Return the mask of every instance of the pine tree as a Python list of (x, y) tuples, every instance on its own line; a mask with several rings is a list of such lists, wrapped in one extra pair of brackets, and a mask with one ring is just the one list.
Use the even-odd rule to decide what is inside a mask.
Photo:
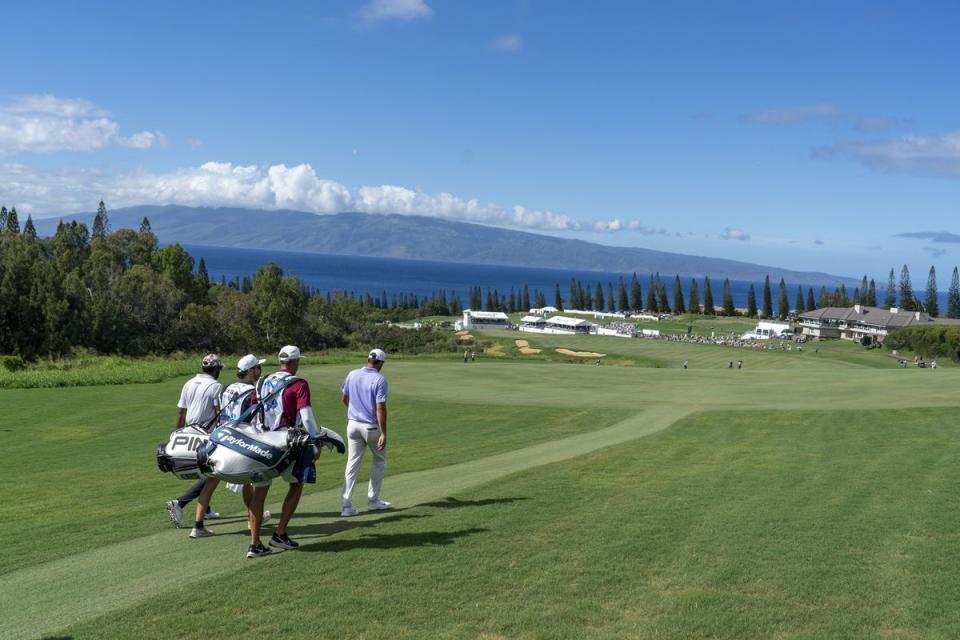
[(95, 239), (104, 239), (109, 232), (109, 222), (106, 208), (104, 202), (101, 200), (98, 206), (98, 210), (94, 219), (92, 230), (92, 237)]
[(927, 285), (925, 295), (924, 304), (926, 312), (932, 317), (939, 317), (938, 293), (937, 288), (935, 267), (931, 265), (929, 272)]
[(916, 310), (916, 304), (913, 293), (912, 284), (908, 267), (905, 263), (901, 270), (899, 290), (900, 304), (900, 308), (907, 311), (912, 311)]
[(621, 275), (619, 282), (618, 305), (620, 311), (623, 312), (627, 311), (631, 308), (629, 303), (627, 291), (623, 277)]
[(6, 230), (11, 233), (16, 234), (20, 234), (21, 231), (16, 208), (12, 207), (8, 212), (7, 217)]
[(955, 265), (952, 275), (951, 283), (948, 290), (947, 309), (947, 317), (956, 319), (960, 317), (960, 273)]
[[(555, 286), (555, 300), (554, 305), (559, 311), (563, 311), (564, 309), (562, 297), (560, 291), (558, 282)], [(542, 298), (545, 304), (545, 299), (542, 293), (538, 289), (538, 293), (540, 293), (540, 297), (538, 297), (538, 306), (541, 308), (547, 305), (539, 303)], [(572, 306), (572, 300), (571, 303)]]
[(814, 296), (813, 292), (812, 287), (808, 288), (806, 303), (806, 311), (812, 311), (818, 308), (817, 307)]
[(670, 311), (670, 304), (665, 285), (659, 280), (659, 274), (657, 274), (656, 281), (657, 279), (658, 299), (658, 306), (661, 313), (666, 313)]
[(569, 307), (571, 309), (581, 309), (582, 307), (580, 300), (579, 289), (578, 284), (575, 278), (571, 278), (570, 286)]
[(857, 298), (856, 302), (862, 305), (867, 305), (868, 291), (869, 286), (868, 283), (868, 279), (865, 274), (862, 279), (861, 284), (859, 288), (860, 294)]
[(795, 307), (795, 313), (798, 315), (805, 312), (804, 299), (802, 289), (802, 287), (798, 287), (796, 296)]
[(865, 305), (876, 307), (877, 305), (877, 301), (876, 286), (875, 281), (871, 278), (869, 282), (867, 296), (866, 294)]
[(715, 315), (715, 306), (710, 281), (709, 276), (704, 276), (704, 314), (712, 316)]
[(762, 312), (763, 318), (768, 319), (772, 318), (772, 295), (770, 285), (769, 274), (765, 278), (762, 296)]
[[(546, 306), (546, 301), (545, 294), (541, 290), (537, 289), (535, 299), (536, 297), (536, 305), (538, 308), (542, 308)], [(558, 294), (556, 307), (559, 311), (563, 310), (562, 300), (559, 296), (559, 287), (558, 285), (556, 293)]]
[(700, 306), (699, 287), (696, 278), (691, 278), (689, 297), (688, 311), (691, 313), (700, 314), (701, 311)]
[(584, 310), (592, 310), (593, 305), (592, 302), (592, 297), (589, 292), (589, 286), (585, 289), (582, 284), (578, 281), (577, 283), (578, 287), (578, 292), (579, 300)]
[(8, 212), (5, 206), (0, 206), (0, 233), (6, 231), (7, 224)]
[(755, 290), (754, 285), (751, 283), (748, 289), (747, 300), (747, 315), (752, 318), (756, 317), (758, 312), (757, 305)]
[(683, 294), (682, 286), (678, 273), (675, 277), (673, 292), (673, 296), (674, 300), (673, 305), (673, 313), (677, 315), (686, 313), (686, 311)]
[(780, 277), (780, 289), (777, 293), (777, 317), (785, 321), (790, 314), (790, 300), (787, 299), (787, 284)]
[(643, 302), (642, 291), (635, 271), (632, 276), (630, 291), (630, 305), (633, 310), (640, 311), (643, 307)]
[(736, 315), (736, 312), (733, 300), (731, 287), (728, 278), (725, 278), (723, 282), (722, 298), (723, 310), (723, 314), (727, 316), (732, 316)]
[(598, 311), (602, 311), (605, 307), (605, 302), (602, 284), (598, 282), (596, 285), (594, 297), (594, 309)]
[(524, 284), (521, 296), (521, 305), (523, 311), (528, 311), (531, 307), (531, 298), (529, 292), (528, 284)]
[(892, 267), (889, 273), (888, 284), (885, 296), (885, 307), (889, 309), (897, 306), (895, 276), (894, 270)]
[(651, 314), (658, 314), (657, 291), (654, 277), (651, 273), (649, 281), (645, 307)]
[(34, 224), (32, 220), (32, 217), (29, 213), (24, 226), (23, 232), (23, 236), (29, 240), (37, 240), (37, 233)]
[(817, 308), (823, 308), (831, 306), (831, 301), (828, 293), (825, 286), (821, 286), (818, 298), (817, 304)]
[(208, 287), (210, 283), (210, 280), (204, 258), (201, 257), (198, 264), (197, 271), (197, 278), (201, 285), (205, 287)]
[(608, 281), (606, 303), (607, 301), (607, 312), (616, 312), (615, 300), (613, 292), (612, 282)]
[(152, 229), (151, 224), (148, 218), (144, 216), (141, 222), (139, 229), (140, 233), (152, 233)]

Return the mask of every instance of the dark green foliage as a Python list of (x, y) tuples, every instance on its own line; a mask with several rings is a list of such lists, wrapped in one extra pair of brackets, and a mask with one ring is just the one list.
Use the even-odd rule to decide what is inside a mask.
[(734, 305), (731, 287), (728, 277), (723, 280), (722, 299), (723, 315), (728, 316), (732, 316), (736, 315), (736, 310)]
[(32, 216), (28, 215), (23, 231), (23, 235), (27, 238), (33, 240), (37, 240), (37, 234), (36, 229), (32, 220)]
[(92, 234), (94, 239), (104, 239), (110, 231), (109, 226), (109, 221), (107, 212), (104, 201), (100, 201), (97, 212), (93, 221)]
[[(564, 311), (563, 301), (560, 292), (559, 284), (556, 284), (555, 289), (555, 299), (554, 306), (560, 311)], [(540, 309), (546, 306), (545, 297), (538, 289), (537, 294), (537, 305)]]
[(710, 280), (708, 276), (704, 276), (704, 307), (703, 314), (712, 316), (715, 315), (715, 305)]
[(814, 311), (817, 307), (813, 292), (812, 287), (808, 289), (806, 301), (806, 311)]
[(607, 304), (606, 310), (609, 312), (616, 312), (616, 302), (614, 296), (612, 283), (608, 281), (607, 292), (607, 296), (606, 300)]
[(867, 305), (877, 307), (877, 300), (876, 285), (874, 280), (870, 278), (865, 304)]
[(654, 314), (658, 313), (657, 289), (653, 274), (651, 274), (649, 278), (645, 309)]
[(952, 274), (951, 283), (948, 290), (947, 309), (947, 318), (960, 318), (960, 274), (957, 267), (955, 266)]
[(780, 279), (778, 291), (778, 318), (782, 320), (787, 318), (789, 314), (789, 304), (786, 287), (784, 279)]
[(602, 311), (605, 307), (605, 301), (604, 297), (603, 288), (599, 281), (596, 285), (594, 297), (594, 309), (598, 311)]
[(686, 313), (686, 309), (684, 301), (682, 286), (679, 276), (676, 274), (673, 289), (673, 305), (672, 310), (674, 314), (682, 314)]
[(636, 272), (634, 272), (632, 276), (630, 288), (630, 308), (636, 311), (643, 309), (643, 303), (642, 292)]
[(770, 285), (769, 276), (765, 277), (762, 295), (762, 316), (767, 319), (771, 318), (773, 313), (772, 308), (772, 295)]
[(636, 307), (631, 307), (628, 298), (627, 290), (625, 284), (623, 277), (621, 275), (619, 282), (619, 290), (617, 304), (618, 302), (618, 309), (622, 312)]
[(952, 325), (934, 325), (932, 326), (920, 326), (904, 327), (896, 329), (889, 334), (884, 343), (886, 347), (899, 350), (908, 350), (926, 358), (949, 358), (956, 362), (960, 362), (960, 326)]
[(20, 234), (20, 227), (15, 206), (7, 213), (6, 220), (5, 231), (15, 234)]
[(799, 315), (800, 314), (806, 312), (802, 288), (798, 286), (795, 302), (795, 313)]
[(756, 317), (758, 312), (755, 290), (753, 284), (751, 283), (748, 289), (747, 302), (747, 315), (752, 318)]
[(905, 263), (901, 270), (899, 290), (899, 307), (904, 310), (911, 311), (916, 310), (917, 304), (913, 292), (911, 279), (908, 267)]
[(699, 287), (696, 279), (692, 277), (690, 285), (688, 312), (700, 314), (700, 306)]
[(885, 301), (884, 306), (889, 309), (896, 306), (896, 286), (894, 270), (892, 267), (888, 277), (888, 283), (885, 295)]
[(930, 266), (927, 285), (925, 294), (924, 305), (925, 310), (931, 317), (935, 317), (939, 316), (939, 307), (937, 297), (937, 293), (936, 274), (934, 266)]

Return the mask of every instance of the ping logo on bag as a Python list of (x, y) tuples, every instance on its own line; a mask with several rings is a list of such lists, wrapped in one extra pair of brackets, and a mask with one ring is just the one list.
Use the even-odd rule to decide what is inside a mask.
[(171, 448), (174, 449), (181, 446), (186, 447), (187, 451), (195, 451), (206, 444), (207, 442), (206, 438), (195, 436), (180, 435), (175, 437), (174, 438), (171, 443)]
[(210, 441), (251, 458), (267, 466), (271, 466), (283, 459), (284, 451), (262, 442), (257, 441), (230, 427), (220, 427), (210, 436)]

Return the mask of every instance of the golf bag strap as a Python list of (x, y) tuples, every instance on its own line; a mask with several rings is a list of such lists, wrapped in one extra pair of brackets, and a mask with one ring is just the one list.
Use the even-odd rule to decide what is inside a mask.
[(236, 426), (242, 422), (249, 422), (251, 417), (260, 412), (262, 417), (263, 406), (268, 401), (282, 392), (288, 386), (294, 382), (302, 378), (290, 375), (283, 378), (277, 388), (265, 397), (260, 396), (261, 390), (266, 377), (262, 377), (258, 382), (256, 386), (256, 390), (258, 395), (257, 403), (253, 405), (243, 412), (237, 420), (233, 421), (232, 426)]

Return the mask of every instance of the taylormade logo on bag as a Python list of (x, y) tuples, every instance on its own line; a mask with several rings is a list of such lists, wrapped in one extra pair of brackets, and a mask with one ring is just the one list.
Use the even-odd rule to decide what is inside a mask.
[(231, 434), (221, 436), (220, 443), (226, 445), (233, 445), (260, 456), (269, 460), (273, 460), (274, 455), (272, 451), (265, 449), (256, 443), (248, 441), (244, 439), (236, 437)]

